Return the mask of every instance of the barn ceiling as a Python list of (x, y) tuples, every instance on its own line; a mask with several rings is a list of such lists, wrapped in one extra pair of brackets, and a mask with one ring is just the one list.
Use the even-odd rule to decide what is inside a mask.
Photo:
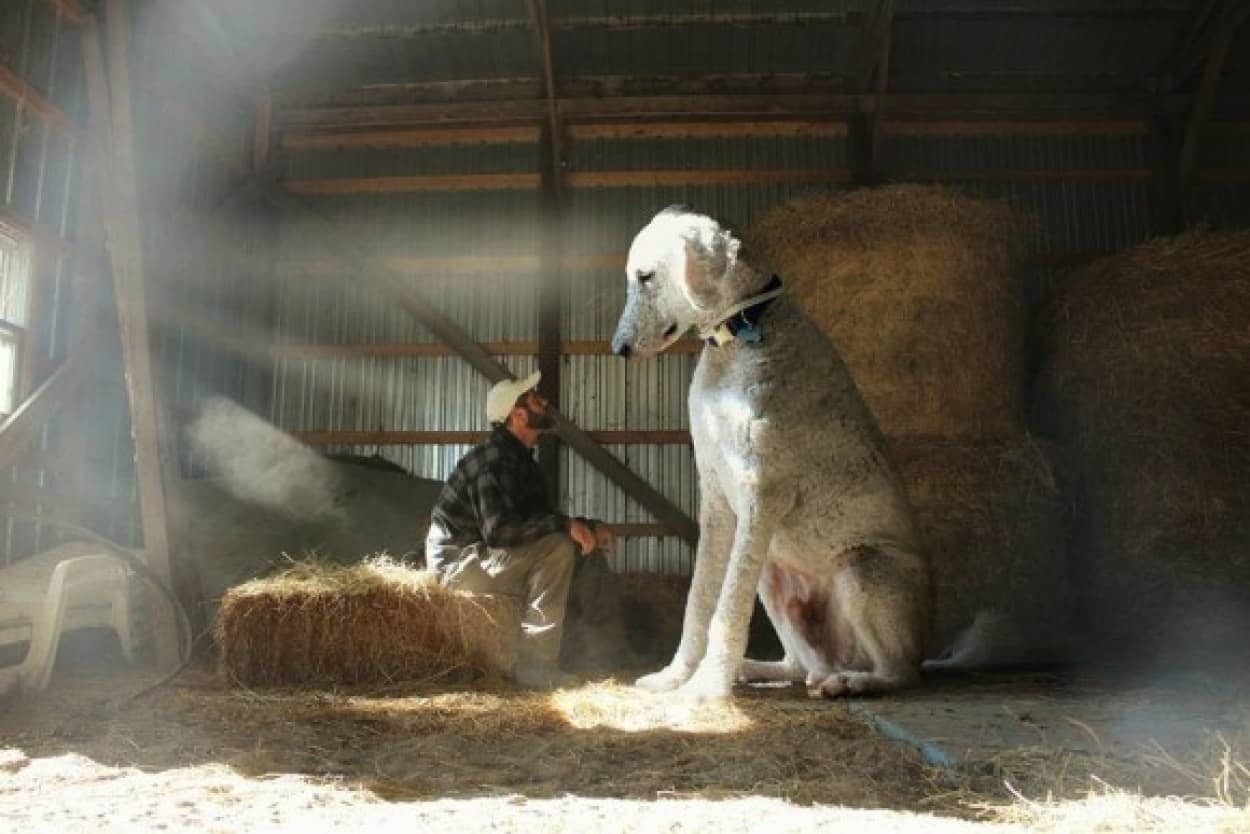
[[(406, 2), (402, 0), (199, 0), (176, 7), (204, 50), (244, 86), (268, 90), (278, 112), (331, 106), (360, 108), (478, 102), (541, 102), (548, 93), (572, 114), (586, 102), (676, 96), (703, 98), (752, 95), (843, 95), (870, 92), (909, 95), (1015, 95), (1067, 97), (1048, 106), (1085, 106), (1119, 97), (1192, 90), (1219, 30), (1244, 21), (1249, 4), (1236, 0), (786, 0), (490, 0)], [(1250, 88), (1250, 36), (1243, 25), (1223, 66), (1221, 90), (1234, 93)], [(500, 109), (503, 121), (541, 118), (541, 108)], [(378, 121), (378, 111), (355, 114)], [(785, 109), (784, 100), (774, 99), (773, 110)], [(477, 108), (474, 120), (490, 112)]]

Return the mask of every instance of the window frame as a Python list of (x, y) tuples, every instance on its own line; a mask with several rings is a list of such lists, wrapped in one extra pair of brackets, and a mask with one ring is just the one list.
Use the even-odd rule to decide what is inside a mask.
[[(0, 219), (0, 245), (9, 248), (10, 242), (16, 255), (11, 262), (7, 257), (2, 260), (7, 265), (14, 262), (23, 273), (20, 278), (23, 295), (21, 302), (20, 319), (16, 320), (3, 317), (7, 303), (0, 298), (0, 339), (12, 344), (14, 353), (11, 378), (7, 380), (0, 377), (0, 385), (9, 389), (0, 393), (10, 398), (10, 411), (3, 410), (3, 396), (0, 396), (0, 420), (6, 419), (20, 407), (28, 393), (30, 378), (30, 317), (33, 309), (34, 279), (36, 252), (34, 236), (16, 224)], [(0, 278), (0, 287), (8, 283), (8, 275)]]

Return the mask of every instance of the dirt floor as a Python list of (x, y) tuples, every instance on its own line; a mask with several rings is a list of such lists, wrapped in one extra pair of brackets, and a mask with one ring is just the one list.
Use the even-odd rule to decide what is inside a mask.
[(1056, 672), (941, 677), (889, 698), (831, 702), (808, 699), (801, 688), (743, 687), (729, 706), (696, 707), (639, 692), (610, 679), (547, 695), (523, 693), (502, 684), (454, 690), (416, 684), (359, 690), (246, 690), (225, 686), (205, 668), (191, 668), (171, 683), (136, 696), (156, 679), (151, 672), (128, 670), (106, 652), (58, 671), (48, 692), (0, 704), (0, 832), (362, 830), (402, 825), (404, 830), (585, 831), (797, 831), (832, 825), (881, 831), (1250, 831), (1250, 690), (1240, 681), (1202, 677), (1105, 681)]

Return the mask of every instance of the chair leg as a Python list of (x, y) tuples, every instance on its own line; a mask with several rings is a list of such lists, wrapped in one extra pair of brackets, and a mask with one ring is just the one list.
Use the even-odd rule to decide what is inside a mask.
[(66, 604), (65, 584), (67, 575), (78, 559), (69, 559), (59, 563), (54, 570), (44, 597), (44, 604), (32, 625), (32, 637), (26, 658), (21, 667), (22, 688), (29, 691), (41, 691), (46, 688), (51, 675), (65, 614)]

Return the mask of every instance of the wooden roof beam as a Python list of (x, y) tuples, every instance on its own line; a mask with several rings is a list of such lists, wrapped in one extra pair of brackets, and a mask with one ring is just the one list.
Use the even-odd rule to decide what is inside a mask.
[(1239, 28), (1250, 16), (1250, 2), (1233, 2), (1229, 1), (1224, 7), (1223, 13), (1214, 33), (1193, 107), (1188, 120), (1178, 158), (1177, 169), (1178, 184), (1182, 194), (1192, 181), (1196, 164), (1198, 145), (1209, 117), (1225, 63), (1233, 41)]
[(50, 126), (74, 138), (81, 138), (81, 131), (77, 123), (59, 108), (46, 98), (23, 78), (5, 66), (0, 65), (0, 90), (12, 96), (21, 105), (30, 109)]
[[(550, 28), (559, 31), (595, 30), (622, 31), (716, 27), (737, 28), (766, 28), (782, 26), (841, 25), (863, 25), (868, 15), (858, 11), (779, 11), (775, 12), (694, 12), (667, 14), (596, 15), (564, 15), (550, 20)], [(1152, 10), (1134, 9), (1115, 2), (1099, 3), (1088, 0), (1057, 0), (1049, 4), (1003, 2), (993, 6), (961, 0), (935, 0), (931, 5), (897, 11), (897, 17), (916, 18), (953, 17), (963, 19), (992, 19), (1060, 16), (1088, 18), (1139, 19), (1146, 17), (1175, 18), (1180, 12), (1166, 9)], [(332, 24), (321, 27), (315, 37), (322, 40), (345, 39), (408, 39), (444, 35), (487, 35), (526, 29), (532, 25), (532, 19), (517, 17), (456, 21), (396, 24)]]
[[(1102, 121), (1142, 117), (1154, 111), (1157, 98), (1145, 93), (887, 93), (877, 97), (871, 94), (830, 92), (774, 94), (710, 94), (567, 98), (560, 99), (560, 113), (563, 125), (643, 121), (656, 122), (728, 120), (844, 119), (857, 112), (869, 112), (879, 104), (896, 121), (938, 120), (943, 121)], [(545, 102), (533, 100), (509, 100), (299, 108), (284, 109), (275, 116), (279, 130), (311, 131), (347, 127), (370, 129), (405, 127), (506, 127), (542, 125), (548, 117)], [(1240, 115), (1250, 109), (1250, 96), (1225, 95), (1228, 112)], [(1188, 111), (1189, 96), (1166, 96), (1161, 104), (1170, 111), (1180, 113)]]

